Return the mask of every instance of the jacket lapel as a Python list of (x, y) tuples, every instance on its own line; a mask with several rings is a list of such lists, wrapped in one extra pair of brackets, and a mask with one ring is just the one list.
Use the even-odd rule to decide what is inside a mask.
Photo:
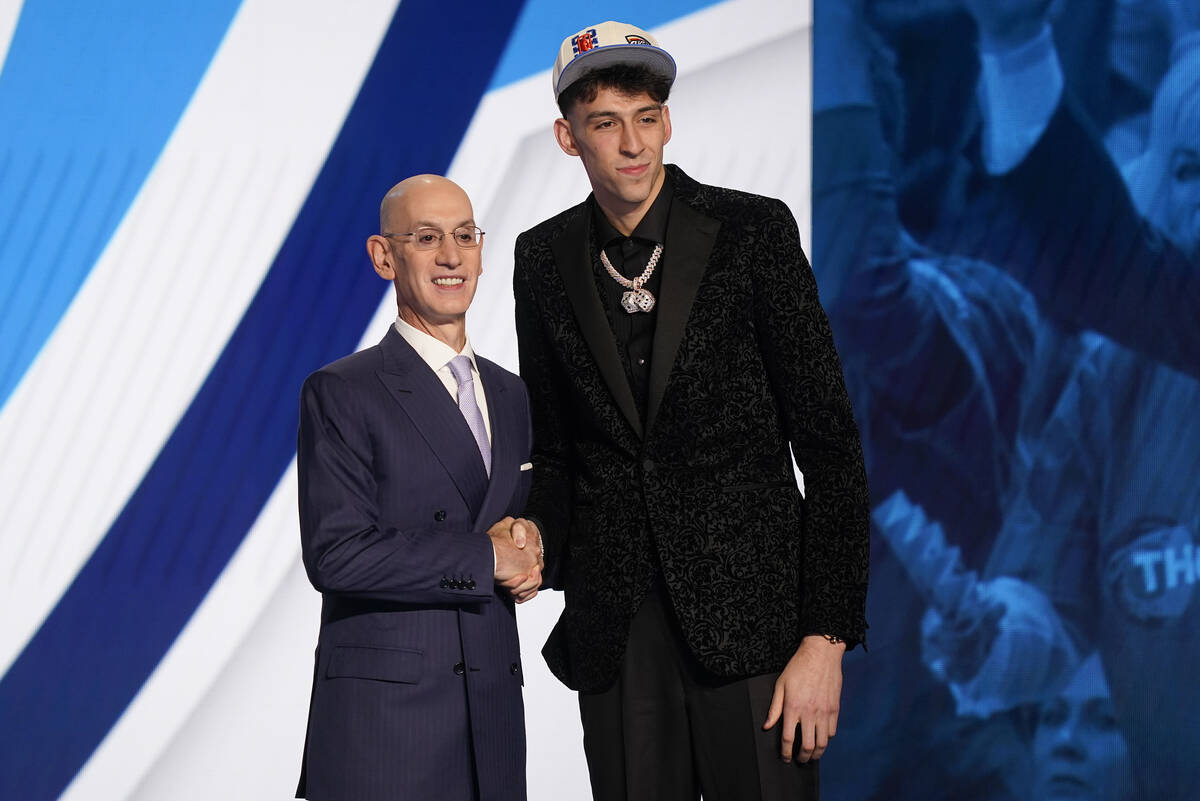
[(614, 337), (603, 308), (593, 277), (590, 250), (589, 220), (590, 206), (585, 206), (583, 211), (567, 226), (552, 244), (555, 260), (584, 338), (592, 354), (600, 373), (612, 394), (618, 407), (639, 437), (643, 434), (642, 424), (631, 389), (620, 360)]
[(491, 432), (492, 455), (490, 480), (484, 497), (474, 520), (476, 529), (484, 531), (503, 516), (516, 489), (519, 467), (517, 450), (518, 446), (518, 425), (520, 421), (514, 419), (512, 405), (507, 399), (503, 380), (498, 367), (475, 354), (486, 399)]
[(652, 345), (647, 407), (647, 432), (651, 429), (661, 403), (694, 300), (721, 224), (695, 210), (680, 199), (681, 183), (677, 178), (675, 196), (672, 203), (667, 233), (669, 246), (662, 276), (655, 331)]
[(488, 476), (474, 438), (462, 414), (437, 376), (392, 326), (380, 344), (383, 357), (383, 368), (377, 374), (382, 383), (411, 420), (417, 430), (446, 469), (474, 517), (478, 513), (487, 489)]

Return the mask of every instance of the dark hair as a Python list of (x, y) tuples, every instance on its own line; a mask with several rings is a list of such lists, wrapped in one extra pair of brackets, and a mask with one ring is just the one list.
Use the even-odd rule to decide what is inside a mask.
[(562, 92), (558, 99), (558, 105), (563, 117), (567, 116), (577, 103), (589, 103), (595, 100), (600, 89), (611, 89), (623, 95), (633, 96), (645, 94), (657, 103), (666, 103), (673, 81), (643, 65), (622, 63), (588, 71)]

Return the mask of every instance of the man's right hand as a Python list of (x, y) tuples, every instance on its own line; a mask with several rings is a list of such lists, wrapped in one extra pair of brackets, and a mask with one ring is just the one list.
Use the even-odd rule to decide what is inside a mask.
[[(507, 589), (517, 603), (522, 603), (535, 597), (541, 584), (542, 557), (539, 536), (535, 548), (526, 547), (527, 531), (531, 529), (536, 532), (536, 527), (527, 521), (506, 517), (492, 526), (487, 532), (492, 541), (495, 554), (495, 583)], [(514, 540), (519, 538), (522, 543), (518, 546)]]

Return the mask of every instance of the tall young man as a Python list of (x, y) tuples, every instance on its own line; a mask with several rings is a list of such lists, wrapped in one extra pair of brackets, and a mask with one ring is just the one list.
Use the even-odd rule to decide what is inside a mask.
[[(863, 641), (868, 552), (868, 503), (861, 449), (828, 326), (792, 215), (781, 201), (697, 183), (662, 158), (672, 130), (666, 99), (675, 76), (675, 62), (645, 30), (607, 21), (565, 39), (552, 76), (562, 116), (553, 127), (560, 148), (581, 160), (594, 192), (587, 200), (522, 234), (517, 241), (514, 285), (521, 371), (529, 389), (534, 429), (534, 480), (527, 512), (543, 536), (548, 584), (565, 590), (565, 611), (543, 652), (556, 676), (578, 692), (591, 782), (596, 799), (779, 799), (817, 798), (817, 760), (836, 731), (844, 650)], [(805, 495), (795, 485), (791, 452), (804, 475)]]

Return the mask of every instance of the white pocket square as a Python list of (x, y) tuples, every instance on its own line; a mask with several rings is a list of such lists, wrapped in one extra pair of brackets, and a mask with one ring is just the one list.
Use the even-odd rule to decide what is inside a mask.
[(531, 462), (527, 462), (520, 465), (520, 471), (524, 471), (531, 470), (533, 466)]

